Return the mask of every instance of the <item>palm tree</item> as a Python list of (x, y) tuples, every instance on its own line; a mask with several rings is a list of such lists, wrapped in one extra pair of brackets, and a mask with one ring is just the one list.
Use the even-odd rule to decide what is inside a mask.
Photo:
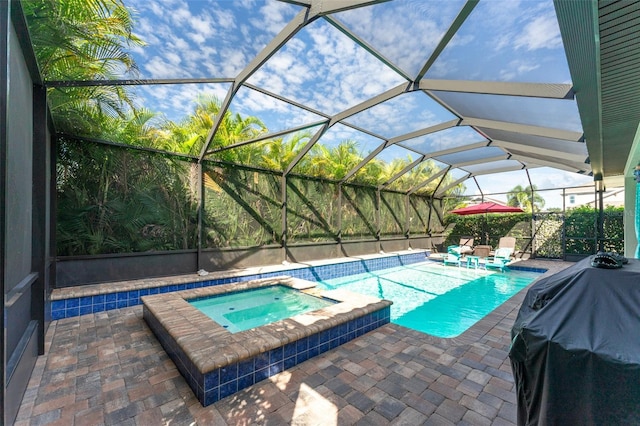
[(533, 212), (540, 211), (544, 206), (546, 200), (536, 192), (537, 189), (535, 185), (531, 186), (530, 185), (523, 188), (521, 185), (517, 185), (507, 193), (507, 205), (521, 208), (526, 212)]
[[(197, 98), (193, 113), (177, 123), (169, 120), (162, 125), (157, 143), (157, 147), (168, 151), (195, 155), (199, 154), (210, 131), (221, 109), (221, 100), (215, 96), (209, 95), (202, 95)], [(227, 111), (221, 121), (210, 145), (210, 149), (221, 148), (255, 138), (267, 131), (266, 126), (255, 116), (246, 117)], [(258, 144), (250, 144), (250, 145), (219, 152), (216, 157), (221, 160), (238, 163), (245, 164), (257, 159), (261, 150), (255, 148)]]
[(169, 120), (162, 124), (156, 142), (156, 147), (160, 149), (172, 152), (195, 155), (199, 154), (201, 149), (208, 134), (213, 125), (215, 119), (220, 110), (221, 102), (216, 96), (200, 96), (196, 101), (192, 114), (186, 117), (177, 123)]
[[(278, 138), (267, 141), (263, 145), (264, 149), (261, 161), (257, 164), (263, 167), (272, 170), (284, 171), (295, 158), (303, 147), (308, 143), (312, 136), (311, 132), (305, 131), (303, 132), (297, 132), (287, 139)], [(296, 172), (301, 174), (309, 168), (309, 160), (306, 155), (295, 167)]]
[[(144, 45), (143, 41), (133, 33), (133, 20), (130, 12), (120, 0), (33, 0), (22, 3), (39, 67), (45, 81), (73, 80), (107, 80), (128, 75), (135, 76), (137, 72), (136, 64), (126, 48), (133, 45)], [(48, 94), (51, 112), (59, 131), (95, 135), (100, 129), (99, 121), (102, 115), (113, 117), (123, 117), (128, 110), (133, 109), (133, 102), (126, 88), (122, 86), (96, 86), (92, 87), (66, 87), (50, 88)]]
[[(258, 118), (253, 116), (243, 117), (239, 114), (233, 114), (228, 112), (224, 117), (213, 139), (212, 147), (219, 146), (226, 146), (250, 140), (268, 132), (268, 130), (262, 121)], [(222, 151), (218, 154), (218, 158), (228, 162), (240, 164), (255, 165), (261, 158), (263, 151), (261, 144), (257, 143), (251, 143), (240, 147)]]
[[(427, 180), (433, 175), (439, 171), (435, 163), (430, 159), (429, 159), (420, 163), (404, 176), (403, 185), (407, 188), (411, 188), (422, 183)], [(438, 182), (434, 181), (419, 189), (416, 193), (433, 193)]]
[[(411, 158), (405, 158), (407, 159), (399, 158), (394, 158), (390, 163), (384, 163), (384, 167), (381, 174), (378, 177), (378, 184), (381, 184), (389, 180), (403, 170), (407, 165), (411, 163)], [(401, 177), (400, 182), (396, 181), (392, 187), (397, 187), (402, 181)]]
[(358, 151), (358, 142), (353, 140), (346, 140), (341, 142), (337, 147), (329, 148), (320, 144), (315, 145), (311, 154), (311, 174), (334, 180), (340, 180), (352, 169), (362, 161), (362, 157)]
[(366, 163), (361, 169), (357, 171), (353, 178), (353, 181), (359, 183), (374, 186), (383, 180), (382, 175), (385, 171), (386, 163), (379, 159), (375, 158)]

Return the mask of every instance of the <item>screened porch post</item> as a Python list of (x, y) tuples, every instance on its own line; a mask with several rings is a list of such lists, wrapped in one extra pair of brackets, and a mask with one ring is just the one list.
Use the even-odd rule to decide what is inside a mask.
[(342, 183), (338, 181), (337, 188), (337, 216), (336, 220), (337, 236), (336, 235), (337, 243), (337, 251), (336, 255), (339, 257), (343, 254), (342, 239), (342, 213), (343, 215), (342, 208)]
[(287, 190), (287, 174), (283, 172), (281, 179), (281, 245), (281, 258), (283, 262), (288, 261), (287, 256)]
[(410, 248), (410, 220), (411, 222), (410, 213), (410, 204), (409, 197), (411, 197), (407, 194), (404, 194), (405, 222), (405, 230), (404, 235), (405, 233), (406, 248)]
[(377, 252), (381, 252), (381, 217), (380, 213), (381, 199), (381, 192), (379, 188), (377, 188), (376, 191), (375, 215), (376, 227), (376, 248)]
[(196, 162), (198, 181), (198, 192), (199, 190), (198, 199), (197, 224), (197, 250), (196, 255), (197, 271), (203, 269), (202, 262), (202, 252), (203, 226), (203, 222), (205, 203), (204, 172), (201, 161)]
[(605, 190), (604, 183), (601, 176), (597, 177), (595, 181), (596, 197), (596, 201), (598, 206), (597, 225), (597, 238), (596, 251), (604, 251), (604, 210), (603, 195)]

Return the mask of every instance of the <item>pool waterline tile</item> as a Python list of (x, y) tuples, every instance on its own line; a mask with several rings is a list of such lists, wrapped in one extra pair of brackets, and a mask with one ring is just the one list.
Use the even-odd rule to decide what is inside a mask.
[[(333, 278), (425, 261), (430, 254), (430, 250), (413, 250), (403, 252), (364, 256), (355, 258), (332, 259), (301, 264), (280, 265), (258, 268), (261, 272), (257, 273), (242, 271), (227, 271), (211, 273), (206, 276), (190, 275), (162, 278), (147, 279), (56, 289), (51, 294), (51, 310), (52, 320), (61, 319), (80, 315), (79, 309), (75, 309), (79, 304), (82, 297), (92, 296), (93, 313), (125, 307), (122, 301), (126, 301), (126, 307), (134, 306), (141, 304), (140, 297), (145, 295), (166, 293), (185, 289), (189, 286), (200, 288), (274, 277), (284, 274), (314, 282), (320, 277), (329, 276)], [(78, 303), (73, 307), (62, 307), (55, 302), (63, 302)], [(139, 291), (139, 297), (130, 297), (130, 291)], [(95, 301), (95, 297), (105, 297), (100, 301)]]

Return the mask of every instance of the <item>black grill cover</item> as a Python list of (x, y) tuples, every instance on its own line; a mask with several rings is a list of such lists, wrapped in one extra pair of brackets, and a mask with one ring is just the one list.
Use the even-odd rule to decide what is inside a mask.
[(518, 425), (640, 425), (640, 260), (631, 259), (622, 269), (602, 269), (592, 267), (588, 258), (558, 273), (540, 280), (529, 289), (517, 317), (511, 333), (512, 343), (509, 355), (516, 385)]

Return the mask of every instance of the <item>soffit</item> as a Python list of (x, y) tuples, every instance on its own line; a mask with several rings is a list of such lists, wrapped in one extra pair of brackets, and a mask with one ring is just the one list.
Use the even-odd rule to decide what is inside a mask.
[(640, 118), (640, 17), (640, 1), (565, 1), (555, 0), (555, 6), (573, 80), (591, 165), (594, 176), (605, 178), (624, 174), (628, 158), (634, 155), (631, 151)]
[(603, 149), (604, 155), (603, 162), (604, 176), (624, 174), (624, 169), (640, 119), (640, 1), (599, 1), (598, 6), (600, 45), (600, 54), (602, 105)]

